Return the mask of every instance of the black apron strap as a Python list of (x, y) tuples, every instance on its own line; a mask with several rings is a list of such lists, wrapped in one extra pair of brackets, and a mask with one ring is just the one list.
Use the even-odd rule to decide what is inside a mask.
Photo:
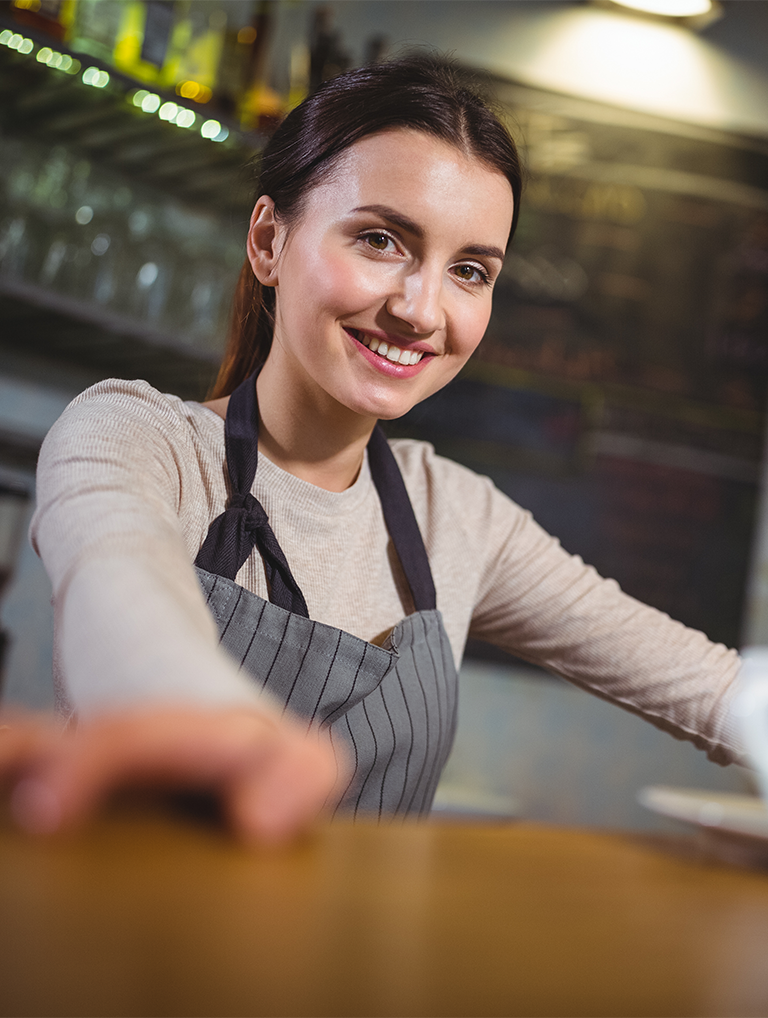
[(258, 463), (258, 410), (254, 375), (242, 383), (231, 395), (225, 420), (225, 447), (231, 494), (225, 511), (211, 523), (208, 533), (195, 561), (197, 567), (232, 580), (256, 546), (264, 562), (271, 602), (298, 615), (309, 618), (305, 600), (273, 532), (265, 510), (251, 492)]
[(386, 525), (410, 588), (414, 604), (417, 612), (436, 608), (436, 592), (425, 546), (400, 470), (381, 426), (377, 424), (367, 446), (371, 474), (379, 496)]
[[(226, 510), (211, 523), (208, 533), (194, 564), (207, 572), (233, 580), (256, 546), (264, 562), (271, 602), (303, 617), (309, 618), (305, 600), (273, 532), (266, 513), (259, 501), (251, 493), (258, 463), (258, 425), (259, 421), (255, 376), (250, 376), (231, 395), (225, 420), (225, 446), (231, 493)], [(401, 563), (417, 612), (436, 608), (436, 594), (425, 546), (399, 468), (381, 427), (377, 424), (368, 443), (369, 462), (373, 481), (379, 496), (387, 529)]]

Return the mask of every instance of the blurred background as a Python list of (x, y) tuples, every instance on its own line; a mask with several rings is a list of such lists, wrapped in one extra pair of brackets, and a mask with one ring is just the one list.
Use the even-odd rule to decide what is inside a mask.
[[(390, 426), (391, 434), (426, 438), (442, 452), (489, 476), (563, 542), (631, 593), (731, 646), (768, 642), (768, 523), (763, 460), (768, 359), (768, 4), (762, 0), (650, 0), (650, 13), (602, 0), (22, 0), (0, 3), (0, 665), (4, 702), (44, 708), (52, 704), (50, 585), (25, 536), (34, 499), (34, 466), (42, 437), (73, 396), (104, 376), (138, 377), (188, 398), (203, 398), (221, 353), (253, 195), (252, 160), (282, 117), (321, 81), (349, 67), (424, 47), (451, 55), (493, 93), (524, 153), (529, 176), (517, 238), (498, 285), (490, 329), (475, 358), (451, 387)], [(735, 790), (750, 786), (743, 770), (717, 768), (694, 749), (551, 676), (481, 645), (471, 645), (463, 669), (459, 736), (438, 796), (443, 807), (624, 828), (662, 825), (633, 802), (637, 788), (653, 782)]]

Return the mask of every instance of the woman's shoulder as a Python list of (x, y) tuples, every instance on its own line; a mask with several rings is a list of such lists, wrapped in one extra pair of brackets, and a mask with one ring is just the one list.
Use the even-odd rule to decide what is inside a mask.
[(173, 507), (174, 512), (189, 511), (197, 526), (199, 515), (203, 522), (211, 503), (221, 501), (224, 485), (222, 466), (224, 455), (224, 431), (222, 419), (199, 403), (185, 401), (172, 394), (162, 393), (142, 379), (127, 380), (110, 378), (89, 387), (71, 402), (45, 438), (38, 461), (38, 500), (44, 507), (76, 496), (81, 499), (89, 493), (119, 494), (122, 499), (139, 495), (142, 503)]
[(161, 392), (145, 380), (109, 378), (92, 385), (72, 400), (53, 429), (54, 435), (74, 431), (101, 432), (105, 434), (120, 432), (138, 441), (144, 440), (148, 435), (159, 441), (182, 442), (201, 436), (223, 442), (223, 420), (199, 402), (185, 400), (174, 394)]
[(428, 507), (444, 517), (450, 516), (465, 528), (489, 525), (490, 521), (505, 520), (507, 524), (530, 515), (505, 494), (497, 488), (490, 478), (437, 453), (429, 442), (412, 439), (393, 439), (390, 443), (412, 501), (415, 507)]
[(494, 485), (491, 479), (437, 453), (431, 443), (409, 440), (392, 440), (391, 446), (401, 471), (426, 545), (434, 575), (454, 593), (460, 588), (471, 601), (488, 578), (496, 575), (497, 565), (505, 556), (523, 554), (539, 540), (540, 531), (530, 514)]
[(148, 476), (154, 471), (188, 488), (199, 474), (219, 477), (224, 451), (224, 429), (222, 419), (199, 403), (183, 400), (175, 395), (161, 392), (142, 379), (129, 380), (110, 378), (89, 387), (69, 404), (44, 440), (38, 463), (38, 476), (42, 482), (53, 476), (73, 477), (83, 471), (103, 471), (111, 464), (118, 464), (124, 472)]
[(170, 424), (180, 420), (217, 418), (199, 402), (187, 401), (174, 394), (162, 392), (143, 379), (130, 379), (108, 378), (89, 387), (72, 400), (65, 413), (80, 407), (96, 413), (123, 415), (131, 415), (137, 418), (148, 417), (166, 421)]
[(470, 490), (476, 492), (494, 487), (490, 479), (444, 456), (438, 454), (432, 444), (421, 440), (400, 438), (390, 440), (390, 446), (406, 483), (409, 488), (425, 485), (448, 494)]

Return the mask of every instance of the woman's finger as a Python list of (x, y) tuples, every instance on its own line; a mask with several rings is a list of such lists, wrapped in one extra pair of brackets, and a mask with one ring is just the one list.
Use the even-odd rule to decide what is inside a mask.
[(308, 737), (287, 731), (282, 745), (258, 768), (249, 767), (226, 788), (225, 803), (232, 825), (244, 840), (277, 843), (285, 840), (316, 818), (333, 798), (340, 767), (329, 741), (315, 736)]

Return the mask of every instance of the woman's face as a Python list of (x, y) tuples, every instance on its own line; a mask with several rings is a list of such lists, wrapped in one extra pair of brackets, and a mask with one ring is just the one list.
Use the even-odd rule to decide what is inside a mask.
[[(453, 378), (480, 342), (489, 321), (493, 285), (500, 271), (513, 213), (512, 189), (503, 174), (441, 140), (411, 129), (395, 129), (365, 138), (343, 153), (329, 178), (309, 193), (300, 219), (289, 227), (275, 219), (267, 257), (264, 253), (270, 233), (252, 225), (249, 250), (256, 275), (276, 288), (275, 333), (270, 361), (306, 390), (318, 387), (337, 403), (365, 417), (389, 419), (399, 417)], [(271, 217), (271, 202), (256, 207), (253, 222), (264, 224)]]

